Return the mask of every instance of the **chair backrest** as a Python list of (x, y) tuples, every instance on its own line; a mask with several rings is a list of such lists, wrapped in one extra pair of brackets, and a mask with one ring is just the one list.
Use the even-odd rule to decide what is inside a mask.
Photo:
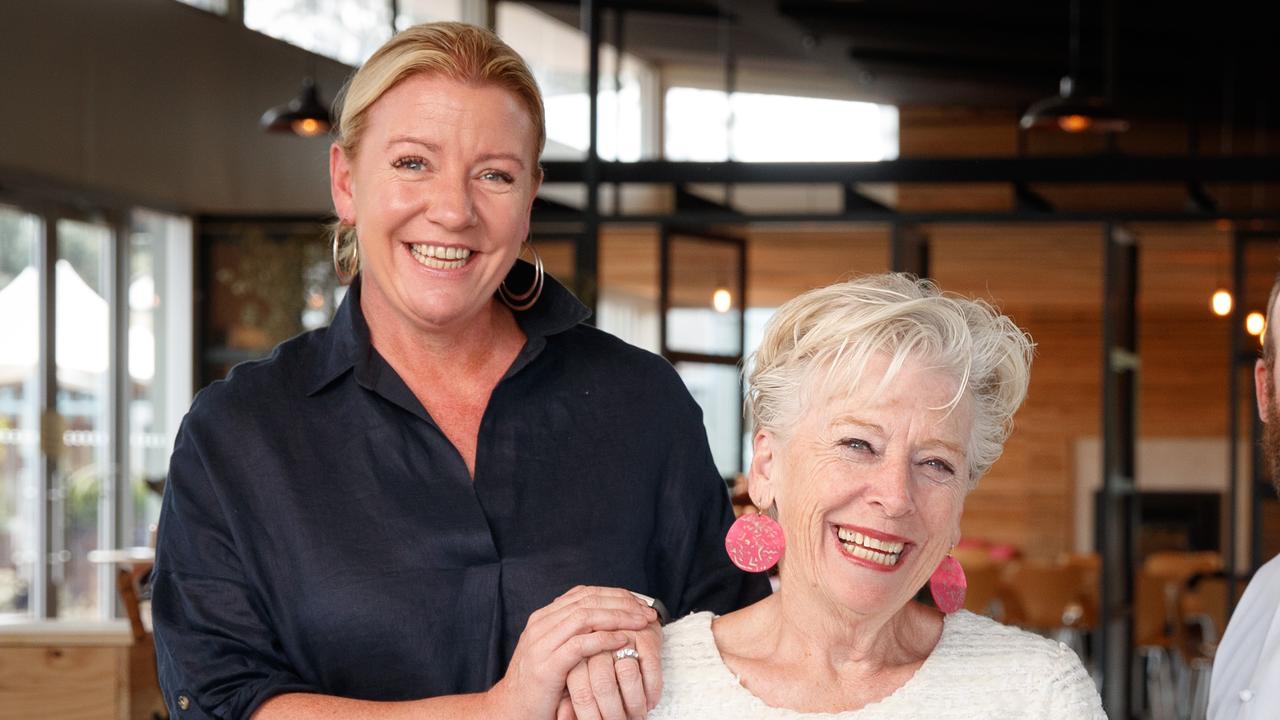
[(1051, 630), (1075, 624), (1072, 618), (1079, 619), (1086, 591), (1083, 574), (1080, 568), (1066, 565), (1024, 562), (1011, 565), (1004, 575), (1002, 586), (1007, 600), (1007, 621), (1035, 629)]
[(969, 588), (964, 597), (964, 609), (999, 620), (1004, 616), (1004, 600), (1001, 596), (1000, 579), (1000, 567), (994, 561), (971, 560), (960, 560), (960, 565), (964, 570), (965, 577), (969, 584)]
[(1162, 551), (1149, 554), (1143, 562), (1143, 571), (1151, 575), (1163, 578), (1173, 582), (1183, 583), (1194, 575), (1211, 573), (1219, 571), (1224, 567), (1221, 555), (1214, 551)]

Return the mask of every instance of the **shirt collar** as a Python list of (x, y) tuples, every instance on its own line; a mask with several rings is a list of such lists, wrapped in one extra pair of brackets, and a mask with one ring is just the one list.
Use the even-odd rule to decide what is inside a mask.
[[(371, 343), (369, 329), (360, 306), (361, 277), (357, 274), (319, 344), (320, 356), (307, 386), (308, 396), (317, 393), (346, 371), (366, 364), (375, 353)], [(526, 349), (536, 351), (545, 345), (545, 338), (566, 331), (588, 318), (591, 313), (568, 289), (549, 275), (545, 275), (543, 290), (534, 306), (524, 311), (514, 311), (514, 317), (527, 338)], [(506, 278), (514, 288), (526, 288), (532, 284), (533, 266), (522, 260), (518, 260)]]

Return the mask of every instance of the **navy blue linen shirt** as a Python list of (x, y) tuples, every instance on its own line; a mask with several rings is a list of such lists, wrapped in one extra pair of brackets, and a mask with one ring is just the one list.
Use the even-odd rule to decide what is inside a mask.
[(486, 690), (502, 676), (529, 614), (576, 584), (623, 587), (660, 598), (676, 617), (696, 610), (731, 611), (768, 594), (766, 577), (738, 572), (728, 563), (722, 540), (732, 519), (727, 492), (711, 460), (699, 408), (667, 362), (582, 323), (588, 311), (550, 278), (536, 306), (515, 316), (528, 341), (492, 393), (480, 427), (473, 482), (461, 457), (402, 380), (372, 347), (359, 304), (359, 281), (353, 285), (330, 327), (283, 342), (267, 360), (244, 364), (198, 394), (178, 433), (163, 503), (153, 584), (153, 618), (160, 680), (172, 717), (246, 718), (271, 695), (297, 691), (379, 700), (398, 700)]

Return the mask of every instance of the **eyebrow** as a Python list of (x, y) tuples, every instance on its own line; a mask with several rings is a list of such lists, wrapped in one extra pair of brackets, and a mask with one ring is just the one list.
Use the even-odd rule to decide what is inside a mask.
[[(853, 415), (842, 415), (837, 417), (832, 421), (831, 426), (846, 425), (854, 425), (866, 428), (882, 435), (886, 433), (883, 427), (875, 423), (861, 419)], [(931, 445), (941, 447), (963, 457), (965, 453), (964, 449), (958, 445), (939, 438), (929, 438), (925, 441), (925, 445)]]
[(874, 431), (880, 434), (885, 434), (883, 427), (875, 423), (861, 419), (853, 415), (841, 415), (833, 419), (831, 426), (851, 424), (866, 428)]
[[(403, 143), (421, 146), (430, 152), (440, 152), (441, 148), (438, 144), (427, 141), (412, 136), (400, 135), (391, 138), (387, 143), (387, 148)], [(518, 165), (521, 170), (525, 167), (525, 162), (518, 154), (505, 152), (484, 153), (477, 158), (475, 162), (485, 162), (493, 160), (504, 160), (512, 162)]]

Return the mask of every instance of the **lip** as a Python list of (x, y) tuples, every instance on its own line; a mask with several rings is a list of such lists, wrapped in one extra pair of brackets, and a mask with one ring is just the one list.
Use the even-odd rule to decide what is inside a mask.
[[(481, 253), (462, 244), (442, 243), (419, 243), (399, 242), (407, 261), (418, 271), (438, 277), (455, 277), (469, 272), (475, 264), (475, 260)], [(444, 248), (463, 248), (471, 251), (465, 262), (461, 267), (448, 269), (444, 268), (433, 268), (422, 264), (413, 256), (412, 247), (416, 244), (426, 244)]]
[[(831, 524), (829, 533), (836, 550), (844, 560), (862, 567), (884, 573), (891, 573), (898, 570), (904, 566), (906, 560), (914, 549), (914, 543), (906, 538), (889, 533), (859, 526), (836, 524)], [(840, 529), (854, 531), (881, 541), (900, 542), (904, 544), (898, 560), (894, 565), (888, 566), (869, 560), (851, 555), (846, 551), (837, 533)]]

